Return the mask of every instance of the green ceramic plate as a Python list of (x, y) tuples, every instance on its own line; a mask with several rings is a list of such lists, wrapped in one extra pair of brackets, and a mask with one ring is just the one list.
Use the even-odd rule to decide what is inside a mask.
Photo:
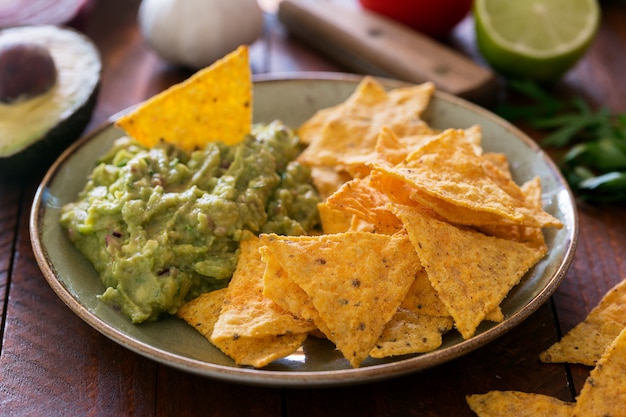
[[(483, 147), (489, 151), (502, 152), (508, 155), (515, 180), (520, 183), (537, 175), (542, 179), (544, 208), (563, 222), (565, 228), (546, 230), (545, 235), (549, 249), (548, 255), (535, 266), (511, 292), (502, 306), (506, 319), (499, 324), (484, 322), (472, 339), (464, 340), (454, 331), (445, 336), (443, 345), (434, 352), (382, 360), (367, 359), (359, 369), (352, 369), (330, 342), (314, 339), (306, 342), (301, 350), (262, 369), (238, 367), (190, 326), (173, 316), (155, 323), (134, 325), (123, 315), (97, 300), (96, 295), (103, 292), (103, 287), (91, 266), (67, 239), (58, 221), (60, 207), (76, 198), (99, 155), (103, 154), (122, 133), (110, 123), (105, 125), (78, 141), (60, 157), (45, 176), (35, 197), (31, 215), (31, 236), (34, 253), (45, 278), (56, 293), (76, 314), (95, 329), (126, 348), (159, 362), (194, 373), (225, 380), (269, 386), (307, 386), (349, 384), (384, 379), (435, 366), (467, 353), (485, 344), (515, 327), (549, 298), (561, 281), (572, 260), (577, 240), (577, 213), (571, 192), (554, 164), (535, 143), (514, 127), (485, 110), (463, 100), (437, 92), (424, 117), (435, 128), (464, 128), (478, 123), (483, 127)], [(266, 77), (255, 79), (254, 114), (256, 122), (280, 119), (295, 128), (318, 109), (341, 102), (351, 94), (360, 80), (356, 75), (316, 73), (276, 78)], [(400, 85), (392, 81), (385, 81), (390, 86)]]

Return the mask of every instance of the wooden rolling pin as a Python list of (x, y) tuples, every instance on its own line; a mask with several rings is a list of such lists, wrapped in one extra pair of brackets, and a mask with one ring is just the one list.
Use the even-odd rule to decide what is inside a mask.
[(438, 89), (480, 103), (488, 103), (494, 100), (497, 94), (498, 84), (496, 75), (489, 69), (479, 65), (464, 55), (414, 30), (392, 20), (358, 7), (351, 7), (330, 1), (316, 0), (284, 0), (279, 4), (278, 18), (291, 34), (349, 69), (359, 73), (391, 78), (414, 83), (433, 81)]

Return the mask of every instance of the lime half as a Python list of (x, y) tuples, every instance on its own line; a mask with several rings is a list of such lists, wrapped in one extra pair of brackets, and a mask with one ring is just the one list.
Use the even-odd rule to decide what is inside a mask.
[(581, 58), (595, 36), (600, 21), (600, 11), (597, 0), (475, 0), (474, 9), (477, 42), (480, 51), (489, 64), (497, 71), (508, 77), (529, 79), (541, 82), (551, 82), (557, 80)]

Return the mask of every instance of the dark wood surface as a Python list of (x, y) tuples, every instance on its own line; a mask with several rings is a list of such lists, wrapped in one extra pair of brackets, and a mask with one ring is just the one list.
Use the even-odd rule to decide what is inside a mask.
[[(270, 388), (233, 384), (189, 374), (152, 361), (119, 346), (88, 326), (65, 306), (46, 283), (36, 263), (29, 240), (28, 220), (32, 199), (42, 174), (35, 171), (31, 178), (0, 178), (0, 309), (2, 313), (0, 371), (0, 415), (119, 416), (348, 416), (472, 416), (464, 398), (468, 394), (507, 389), (546, 394), (572, 401), (579, 392), (590, 369), (582, 366), (540, 364), (537, 355), (583, 318), (609, 288), (626, 276), (626, 209), (622, 206), (590, 206), (579, 204), (580, 230), (578, 250), (569, 272), (552, 298), (519, 326), (493, 342), (461, 358), (429, 370), (381, 382), (345, 387), (306, 389)], [(92, 12), (81, 24), (81, 29), (99, 46), (104, 66), (100, 96), (88, 130), (96, 127), (111, 115), (150, 96), (191, 74), (164, 62), (146, 47), (136, 25), (137, 0), (103, 0), (95, 2)], [(585, 95), (594, 106), (606, 106), (615, 111), (626, 111), (626, 6), (620, 2), (604, 2), (601, 30), (585, 58), (568, 74), (557, 90)], [(265, 35), (250, 48), (254, 73), (344, 70), (286, 35), (275, 16), (268, 14)], [(462, 22), (449, 41), (471, 55), (473, 46), (471, 21)]]

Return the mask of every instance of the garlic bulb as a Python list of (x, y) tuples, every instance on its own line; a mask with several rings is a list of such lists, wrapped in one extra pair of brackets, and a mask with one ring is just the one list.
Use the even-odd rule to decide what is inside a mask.
[(206, 67), (239, 46), (252, 43), (261, 36), (263, 28), (263, 14), (256, 0), (143, 0), (139, 8), (138, 19), (141, 32), (149, 46), (165, 60), (195, 69)]

